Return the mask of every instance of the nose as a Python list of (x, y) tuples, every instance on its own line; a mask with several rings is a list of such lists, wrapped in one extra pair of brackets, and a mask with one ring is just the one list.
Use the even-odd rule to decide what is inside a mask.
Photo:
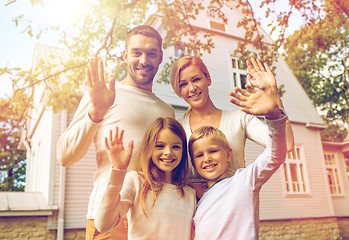
[(147, 65), (148, 61), (148, 59), (147, 54), (144, 53), (143, 52), (139, 58), (140, 65), (141, 63), (143, 66)]
[(209, 154), (205, 154), (204, 157), (204, 162), (207, 163), (211, 162), (212, 160), (210, 155)]
[(189, 87), (189, 89), (192, 93), (193, 92), (196, 90), (196, 86), (195, 83), (191, 82), (188, 83)]
[(172, 152), (172, 150), (170, 146), (166, 146), (164, 149), (164, 154), (166, 155), (170, 155)]

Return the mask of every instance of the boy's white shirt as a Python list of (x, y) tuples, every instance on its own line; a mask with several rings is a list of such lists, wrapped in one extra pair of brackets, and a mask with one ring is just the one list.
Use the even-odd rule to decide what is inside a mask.
[(194, 217), (195, 229), (195, 239), (199, 240), (212, 239), (258, 239), (259, 225), (259, 193), (262, 186), (277, 170), (285, 160), (286, 154), (286, 140), (285, 131), (286, 115), (283, 118), (275, 120), (266, 120), (269, 131), (266, 149), (257, 159), (257, 160), (245, 168), (237, 170), (234, 176), (220, 180), (210, 188), (206, 190), (204, 194), (198, 203), (197, 211)]

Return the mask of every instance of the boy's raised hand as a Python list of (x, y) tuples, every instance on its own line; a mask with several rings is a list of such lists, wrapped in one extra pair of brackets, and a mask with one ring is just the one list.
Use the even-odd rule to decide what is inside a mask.
[(265, 61), (264, 65), (259, 59), (255, 60), (254, 58), (250, 58), (252, 59), (246, 61), (249, 72), (247, 78), (248, 76), (248, 80), (253, 86), (258, 88), (264, 91), (268, 89), (276, 88), (277, 90), (277, 84), (274, 75), (270, 69), (268, 64)]
[(87, 85), (92, 105), (91, 109), (89, 109), (89, 116), (93, 122), (100, 122), (109, 108), (114, 103), (115, 97), (115, 79), (111, 77), (108, 88), (104, 80), (104, 72), (103, 61), (96, 58), (89, 61), (89, 67), (87, 70)]
[(249, 85), (246, 85), (246, 88), (251, 92), (236, 87), (235, 90), (239, 93), (232, 92), (228, 92), (231, 97), (229, 101), (234, 104), (241, 107), (241, 110), (249, 114), (260, 115), (264, 116), (269, 119), (277, 119), (283, 117), (276, 102), (274, 99), (264, 92), (260, 91)]
[(121, 132), (119, 135), (119, 131), (118, 127), (116, 127), (114, 136), (112, 130), (109, 131), (109, 138), (105, 137), (105, 142), (107, 153), (108, 155), (113, 168), (116, 169), (122, 170), (126, 170), (130, 162), (131, 157), (132, 155), (133, 145), (133, 141), (131, 140), (128, 145), (128, 149), (124, 149), (123, 144), (123, 138), (124, 130), (121, 130)]

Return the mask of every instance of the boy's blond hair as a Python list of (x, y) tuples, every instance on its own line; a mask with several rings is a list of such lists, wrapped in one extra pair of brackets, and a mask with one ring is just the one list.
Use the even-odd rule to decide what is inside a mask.
[(192, 162), (192, 165), (195, 167), (193, 155), (193, 143), (198, 140), (204, 138), (211, 138), (218, 141), (222, 146), (223, 148), (228, 149), (230, 148), (229, 144), (225, 135), (222, 131), (215, 127), (209, 126), (202, 126), (194, 131), (191, 136), (188, 143), (189, 154)]

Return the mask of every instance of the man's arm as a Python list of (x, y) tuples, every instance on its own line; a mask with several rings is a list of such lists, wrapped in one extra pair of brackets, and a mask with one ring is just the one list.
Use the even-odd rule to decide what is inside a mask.
[(89, 62), (89, 67), (87, 70), (87, 84), (88, 94), (85, 94), (81, 101), (72, 121), (68, 128), (65, 131), (57, 142), (57, 157), (62, 166), (69, 166), (80, 160), (87, 152), (100, 125), (99, 123), (102, 121), (107, 111), (113, 103), (115, 99), (115, 79), (111, 79), (109, 85), (109, 89), (104, 82), (104, 73), (103, 62), (96, 59), (94, 59)]

